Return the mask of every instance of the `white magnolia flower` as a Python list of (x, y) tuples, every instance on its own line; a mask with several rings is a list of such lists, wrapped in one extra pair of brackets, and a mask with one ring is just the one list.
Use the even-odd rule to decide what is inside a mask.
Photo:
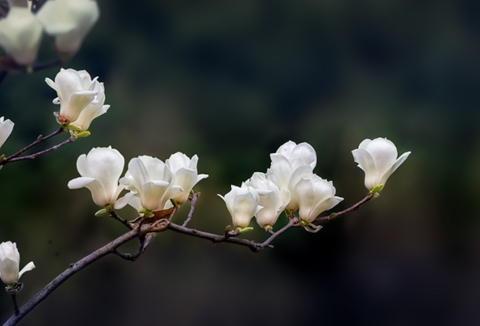
[(92, 121), (96, 118), (102, 115), (107, 112), (111, 105), (104, 105), (105, 100), (105, 96), (103, 83), (99, 83), (95, 83), (94, 91), (98, 91), (97, 95), (95, 96), (95, 100), (93, 101), (83, 110), (81, 112), (77, 119), (70, 124), (79, 128), (80, 131), (87, 131)]
[(198, 156), (194, 155), (192, 159), (188, 158), (185, 154), (178, 152), (170, 156), (170, 158), (166, 160), (166, 164), (170, 169), (176, 175), (174, 184), (183, 188), (183, 191), (179, 194), (172, 198), (177, 204), (182, 205), (188, 200), (189, 194), (196, 183), (203, 179), (207, 178), (209, 176), (206, 174), (198, 174), (197, 170)]
[(54, 101), (55, 104), (60, 104), (59, 121), (66, 123), (75, 122), (79, 117), (80, 113), (92, 103), (100, 102), (94, 98), (103, 88), (98, 85), (97, 77), (92, 80), (89, 74), (85, 70), (79, 71), (71, 69), (63, 69), (55, 76), (55, 82), (48, 78), (45, 79), (46, 83), (57, 92), (58, 97)]
[(9, 242), (2, 242), (0, 245), (0, 277), (6, 285), (13, 285), (17, 283), (22, 274), (35, 268), (34, 262), (30, 262), (19, 272), (20, 255), (17, 248), (16, 243)]
[(83, 40), (92, 27), (99, 18), (99, 9), (96, 1), (88, 0), (50, 0), (43, 5), (37, 14), (38, 18), (45, 27), (47, 33), (56, 36), (56, 47), (58, 51), (65, 53), (72, 54), (76, 53), (79, 49)]
[(315, 149), (309, 144), (305, 142), (297, 145), (294, 141), (289, 141), (279, 147), (275, 154), (271, 154), (271, 157), (281, 155), (288, 159), (295, 167), (303, 165), (310, 165), (314, 169), (317, 161)]
[(231, 186), (231, 191), (224, 196), (218, 195), (220, 197), (224, 200), (228, 210), (232, 217), (233, 225), (239, 228), (247, 228), (253, 216), (263, 207), (259, 205), (260, 198), (257, 191), (253, 188), (248, 186), (243, 182), (241, 187)]
[(389, 177), (407, 158), (411, 152), (406, 152), (397, 158), (397, 149), (393, 142), (385, 138), (377, 138), (373, 140), (366, 139), (360, 143), (359, 148), (352, 151), (353, 156), (355, 161), (358, 165), (365, 173), (365, 185), (367, 189), (371, 190), (377, 186), (384, 185)]
[(307, 222), (313, 222), (317, 216), (323, 212), (332, 208), (344, 199), (343, 198), (335, 196), (335, 189), (332, 182), (325, 180), (314, 174), (305, 178), (301, 178), (295, 187), (294, 192), (299, 204), (299, 218)]
[[(178, 195), (183, 191), (182, 187), (175, 185), (175, 175), (165, 163), (156, 158), (148, 156), (139, 156), (141, 157), (131, 159), (128, 166), (128, 170), (125, 175), (119, 182), (127, 187), (125, 188), (132, 192), (120, 199), (115, 208), (120, 208), (124, 206), (128, 203), (140, 212), (144, 209), (151, 211), (163, 210), (170, 199)], [(140, 201), (134, 198), (134, 196), (138, 197)]]
[(27, 66), (35, 62), (42, 35), (43, 27), (34, 14), (29, 9), (26, 4), (25, 0), (24, 7), (22, 3), (11, 3), (9, 12), (6, 18), (0, 20), (0, 44), (8, 54), (12, 56), (17, 64)]
[(7, 119), (8, 120), (4, 120), (4, 117), (0, 117), (0, 147), (3, 145), (13, 130), (14, 124), (11, 120)]
[(124, 157), (115, 149), (109, 148), (93, 148), (87, 155), (83, 154), (77, 159), (77, 169), (81, 176), (70, 181), (67, 186), (71, 189), (76, 189), (84, 187), (88, 188), (91, 192), (93, 200), (98, 206), (102, 206), (115, 203), (119, 194), (123, 190), (124, 186), (119, 186), (118, 182), (124, 167)]
[(296, 145), (293, 141), (289, 141), (278, 148), (276, 153), (270, 155), (272, 161), (271, 166), (267, 171), (267, 175), (273, 175), (275, 178), (277, 186), (281, 189), (287, 189), (291, 194), (291, 198), (286, 208), (290, 211), (296, 211), (298, 208), (298, 203), (293, 190), (300, 178), (309, 176), (313, 174), (313, 169), (316, 165), (316, 153), (312, 146), (307, 143), (303, 143)]
[(255, 214), (256, 220), (259, 225), (264, 228), (271, 228), (275, 223), (280, 215), (285, 209), (285, 208), (290, 201), (290, 191), (285, 188), (279, 189), (275, 182), (274, 176), (268, 176), (263, 173), (256, 172), (246, 183), (246, 185), (256, 189), (259, 195), (259, 205), (264, 207)]

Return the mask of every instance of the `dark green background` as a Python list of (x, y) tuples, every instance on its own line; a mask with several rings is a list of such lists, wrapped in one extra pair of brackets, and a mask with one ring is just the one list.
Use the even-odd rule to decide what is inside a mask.
[[(164, 160), (177, 151), (199, 156), (199, 172), (211, 175), (195, 189), (202, 192), (191, 227), (218, 233), (231, 221), (222, 200), (217, 197), (258, 171), (267, 171), (270, 154), (286, 141), (309, 142), (318, 152), (317, 174), (334, 182), (338, 195), (346, 198), (337, 208), (342, 210), (364, 197), (363, 172), (357, 168), (350, 153), (365, 138), (387, 137), (396, 144), (400, 152), (413, 151), (409, 158), (389, 180), (380, 198), (327, 225), (316, 235), (299, 229), (290, 231), (274, 241), (275, 249), (253, 254), (246, 248), (207, 242), (171, 232), (160, 233), (144, 255), (134, 264), (114, 256), (103, 259), (71, 278), (22, 321), (22, 325), (464, 325), (477, 325), (480, 321), (480, 222), (479, 218), (480, 174), (479, 90), (480, 86), (480, 1), (297, 0), (125, 1), (101, 0), (101, 18), (86, 39), (82, 49), (64, 68), (85, 69), (105, 83), (109, 112), (92, 123), (91, 136), (36, 160), (8, 165), (1, 170), (0, 241), (17, 241), (24, 265), (33, 259), (37, 268), (21, 277), (26, 286), (17, 299), (24, 303), (70, 264), (125, 232), (113, 219), (94, 217), (96, 209), (87, 190), (68, 190), (66, 182), (78, 176), (75, 165), (77, 157), (95, 147), (112, 145), (128, 159), (140, 155), (152, 155)], [(45, 76), (53, 79), (60, 68), (56, 67), (33, 74), (9, 74), (0, 88), (0, 115), (15, 121), (15, 130), (0, 151), (9, 154), (57, 128), (52, 112), (59, 108), (51, 103), (56, 94), (44, 83)], [(0, 321), (6, 320), (12, 311), (9, 295), (0, 295)], [(51, 38), (45, 37), (39, 61), (52, 60)], [(268, 235), (259, 230), (244, 236), (261, 241)], [(136, 217), (132, 208), (126, 208), (119, 213), (126, 218)], [(185, 206), (173, 219), (182, 222), (188, 210)], [(62, 140), (61, 136), (46, 143), (51, 146)]]

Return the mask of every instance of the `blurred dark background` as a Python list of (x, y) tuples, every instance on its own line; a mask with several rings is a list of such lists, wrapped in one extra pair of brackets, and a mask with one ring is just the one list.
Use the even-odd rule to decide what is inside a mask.
[[(95, 147), (111, 145), (123, 154), (127, 160), (144, 153), (164, 160), (176, 151), (199, 156), (199, 172), (211, 175), (195, 188), (202, 192), (191, 227), (220, 234), (231, 221), (223, 202), (216, 194), (224, 194), (257, 171), (267, 171), (270, 154), (286, 141), (309, 142), (318, 152), (317, 174), (334, 182), (338, 195), (346, 198), (337, 208), (342, 210), (364, 197), (363, 172), (357, 168), (350, 153), (365, 138), (387, 137), (397, 145), (400, 154), (410, 150), (413, 154), (391, 177), (380, 197), (359, 210), (329, 223), (317, 235), (294, 229), (275, 240), (275, 248), (255, 254), (248, 249), (227, 244), (216, 244), (171, 232), (160, 233), (139, 261), (131, 263), (114, 256), (104, 258), (71, 278), (19, 324), (24, 325), (277, 325), (476, 325), (480, 324), (480, 184), (479, 90), (480, 86), (480, 1), (278, 0), (143, 1), (133, 2), (100, 0), (101, 17), (77, 55), (62, 67), (86, 70), (104, 82), (109, 112), (92, 123), (91, 136), (36, 160), (8, 165), (0, 171), (1, 198), (0, 213), (0, 241), (16, 241), (22, 256), (21, 267), (33, 259), (37, 268), (21, 277), (26, 286), (17, 299), (23, 304), (70, 264), (126, 231), (110, 218), (93, 216), (97, 210), (87, 189), (69, 190), (66, 182), (78, 176), (75, 164), (77, 157)], [(15, 121), (15, 130), (0, 151), (8, 155), (57, 127), (52, 112), (59, 109), (50, 102), (56, 95), (44, 82), (45, 77), (54, 78), (60, 67), (31, 74), (9, 74), (0, 88), (0, 115)], [(8, 294), (0, 295), (0, 321), (6, 321), (13, 309)], [(45, 36), (39, 61), (52, 59), (51, 39)], [(252, 221), (257, 230), (244, 236), (261, 241), (268, 236)], [(181, 223), (189, 210), (183, 207), (173, 220)], [(132, 208), (119, 211), (124, 218), (136, 217)], [(44, 144), (51, 146), (63, 140), (59, 136)], [(136, 250), (134, 242), (124, 250)]]

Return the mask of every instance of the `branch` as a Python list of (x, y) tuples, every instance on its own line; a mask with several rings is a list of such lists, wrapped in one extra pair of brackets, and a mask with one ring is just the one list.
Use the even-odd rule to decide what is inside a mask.
[[(136, 237), (142, 237), (153, 230), (157, 231), (154, 225), (144, 224), (140, 230), (135, 229), (128, 232), (119, 237), (108, 244), (88, 255), (77, 262), (72, 264), (63, 272), (59, 275), (46, 286), (33, 298), (20, 308), (18, 312), (9, 319), (3, 326), (11, 326), (15, 325), (32, 310), (52, 293), (57, 288), (65, 281), (78, 272), (92, 263), (111, 253), (115, 253), (118, 247)], [(147, 239), (140, 250), (143, 254), (150, 241), (149, 238), (154, 237), (147, 235)], [(136, 255), (135, 253), (132, 257)]]
[(200, 193), (193, 193), (192, 196), (191, 201), (191, 205), (190, 210), (187, 216), (187, 218), (182, 225), (184, 227), (186, 227), (188, 223), (189, 223), (192, 218), (194, 211), (196, 202), (198, 198), (199, 194)]
[(60, 65), (61, 65), (65, 62), (61, 59), (57, 59), (52, 61), (43, 63), (38, 63), (31, 67), (32, 71), (35, 72), (53, 67)]
[(10, 161), (10, 160), (19, 156), (23, 153), (36, 145), (41, 143), (43, 141), (48, 139), (65, 132), (65, 128), (61, 127), (59, 129), (48, 135), (44, 137), (40, 134), (35, 141), (17, 152), (11, 155), (6, 158), (1, 162), (0, 161), (0, 165), (6, 164), (5, 161)]
[(367, 202), (373, 198), (375, 194), (370, 192), (367, 196), (357, 203), (350, 207), (344, 210), (337, 213), (333, 213), (328, 216), (321, 217), (317, 218), (312, 222), (314, 223), (320, 223), (335, 219), (337, 217), (353, 211), (358, 209), (359, 207)]
[[(11, 158), (9, 157), (0, 162), (0, 166), (4, 165), (8, 163), (11, 163), (19, 161), (34, 159), (42, 155), (55, 151), (61, 147), (62, 147), (76, 140), (78, 138), (75, 136), (71, 136), (71, 137), (61, 143), (50, 148), (33, 154), (21, 157), (13, 157)], [(34, 147), (33, 146), (37, 143), (33, 143), (28, 146)], [(50, 135), (46, 137), (53, 137)], [(12, 155), (16, 155), (19, 153), (16, 153)]]
[[(290, 228), (301, 226), (300, 220), (296, 216), (291, 216), (288, 223), (278, 231), (274, 232), (262, 243), (251, 240), (238, 238), (236, 237), (237, 233), (228, 233), (224, 235), (220, 235), (196, 230), (169, 222), (170, 218), (175, 214), (178, 208), (174, 207), (167, 210), (161, 211), (153, 218), (143, 218), (138, 222), (138, 226), (101, 248), (73, 264), (52, 281), (33, 298), (29, 301), (4, 324), (4, 326), (11, 326), (15, 325), (66, 280), (82, 269), (101, 258), (111, 253), (117, 255), (126, 260), (135, 261), (143, 254), (153, 238), (155, 233), (163, 231), (167, 228), (176, 232), (212, 241), (213, 243), (224, 242), (235, 244), (248, 247), (254, 252), (258, 252), (266, 248), (273, 248), (271, 242)], [(365, 203), (373, 198), (374, 194), (371, 193), (363, 199), (349, 208), (337, 213), (333, 213), (328, 216), (318, 218), (313, 222), (317, 223), (327, 221), (355, 210)], [(120, 252), (117, 248), (123, 244), (136, 237), (140, 238), (140, 243), (136, 253), (132, 254)], [(123, 219), (113, 212), (111, 216), (125, 224)], [(127, 221), (126, 225), (133, 227)], [(192, 207), (196, 204), (193, 202)]]
[(139, 248), (135, 254), (124, 253), (116, 249), (113, 250), (113, 253), (126, 260), (132, 261), (136, 261), (144, 252), (149, 245), (154, 236), (153, 234), (149, 234), (144, 238), (140, 238)]
[(122, 218), (114, 211), (112, 211), (111, 213), (110, 211), (110, 216), (115, 219), (119, 221), (123, 224), (129, 229), (132, 230), (133, 228), (128, 221)]

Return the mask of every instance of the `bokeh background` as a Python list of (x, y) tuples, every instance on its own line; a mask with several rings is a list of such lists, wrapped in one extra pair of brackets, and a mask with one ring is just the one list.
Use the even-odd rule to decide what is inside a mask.
[[(220, 234), (231, 220), (222, 200), (215, 195), (228, 193), (231, 184), (239, 185), (256, 171), (267, 171), (270, 154), (288, 140), (313, 144), (319, 158), (315, 173), (334, 182), (338, 195), (346, 198), (337, 208), (342, 210), (364, 197), (363, 172), (357, 168), (350, 153), (365, 138), (387, 137), (397, 145), (399, 152), (413, 151), (409, 158), (389, 180), (380, 197), (354, 212), (327, 224), (317, 235), (299, 229), (291, 230), (274, 241), (275, 248), (254, 254), (248, 249), (227, 244), (215, 244), (169, 231), (159, 234), (143, 256), (135, 264), (110, 255), (80, 272), (58, 289), (19, 324), (26, 325), (478, 325), (480, 321), (480, 133), (479, 129), (480, 49), (480, 2), (472, 0), (392, 1), (300, 0), (116, 1), (100, 0), (101, 18), (85, 40), (82, 50), (63, 68), (85, 69), (105, 83), (109, 112), (92, 123), (91, 136), (36, 160), (7, 165), (0, 172), (0, 241), (16, 241), (25, 264), (33, 259), (37, 268), (21, 277), (26, 286), (17, 299), (23, 304), (66, 267), (124, 232), (122, 225), (106, 217), (95, 217), (96, 208), (87, 190), (68, 190), (67, 181), (78, 176), (75, 165), (77, 157), (95, 147), (112, 145), (127, 159), (144, 154), (166, 159), (176, 151), (199, 156), (199, 172), (211, 175), (195, 188), (202, 192), (191, 227)], [(54, 78), (59, 66), (32, 74), (9, 74), (0, 88), (0, 115), (15, 121), (15, 130), (1, 150), (7, 155), (57, 128), (52, 112), (59, 108), (50, 102), (56, 95), (44, 82), (45, 77)], [(0, 317), (3, 322), (13, 313), (10, 298), (5, 294), (0, 295)], [(39, 61), (47, 61), (54, 57), (50, 38), (45, 37)], [(244, 237), (262, 241), (267, 235), (258, 228)], [(173, 220), (181, 223), (189, 210), (184, 206)], [(126, 208), (119, 213), (126, 218), (135, 218), (134, 209)], [(53, 146), (64, 136), (49, 140), (44, 146)], [(123, 249), (135, 250), (136, 242)]]

